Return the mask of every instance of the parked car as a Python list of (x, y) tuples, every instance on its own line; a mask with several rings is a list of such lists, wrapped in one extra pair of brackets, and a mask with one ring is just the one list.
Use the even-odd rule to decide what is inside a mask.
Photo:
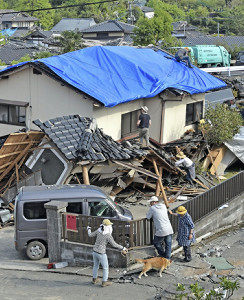
[(244, 65), (244, 51), (240, 51), (237, 55), (236, 61), (235, 65), (240, 66)]
[(28, 258), (34, 260), (38, 260), (44, 257), (47, 251), (47, 226), (46, 209), (44, 208), (44, 204), (52, 200), (68, 202), (68, 205), (65, 211), (72, 213), (103, 217), (105, 218), (122, 220), (126, 221), (134, 219), (130, 211), (118, 205), (105, 193), (98, 187), (90, 185), (61, 185), (59, 186), (25, 186), (20, 189), (15, 200), (15, 209), (14, 213), (15, 219), (15, 247), (17, 251), (25, 250)]

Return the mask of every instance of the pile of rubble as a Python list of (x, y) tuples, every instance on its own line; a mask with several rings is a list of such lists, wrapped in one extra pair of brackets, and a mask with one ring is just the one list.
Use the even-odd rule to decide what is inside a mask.
[[(74, 115), (70, 115), (49, 120), (45, 122), (38, 120), (34, 121), (41, 131), (20, 132), (1, 139), (0, 158), (1, 165), (0, 182), (1, 197), (8, 208), (12, 211), (15, 197), (19, 188), (24, 185), (61, 184), (92, 184), (101, 187), (105, 192), (118, 201), (125, 201), (131, 197), (141, 200), (141, 198), (153, 195), (161, 196), (165, 202), (173, 202), (180, 197), (189, 199), (206, 191), (216, 184), (215, 176), (207, 172), (199, 174), (198, 167), (208, 154), (207, 146), (202, 134), (190, 130), (179, 140), (161, 145), (150, 139), (150, 147), (142, 147), (136, 138), (118, 143), (98, 128), (95, 119)], [(193, 186), (186, 185), (185, 176), (185, 171), (175, 166), (176, 154), (182, 150), (196, 165), (196, 171), (197, 175)]]

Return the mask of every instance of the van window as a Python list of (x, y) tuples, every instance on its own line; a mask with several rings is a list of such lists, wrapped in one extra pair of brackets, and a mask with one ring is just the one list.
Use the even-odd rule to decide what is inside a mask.
[(47, 202), (30, 202), (28, 203), (24, 203), (23, 214), (24, 212), (24, 217), (27, 219), (46, 219), (46, 209), (44, 208), (44, 204)]
[(103, 200), (98, 202), (96, 201), (89, 202), (89, 207), (90, 215), (93, 216), (113, 217), (116, 216), (116, 212), (113, 208), (108, 205), (106, 201)]
[(83, 214), (82, 205), (84, 203), (80, 202), (68, 202), (68, 207), (67, 205), (66, 211), (70, 213)]

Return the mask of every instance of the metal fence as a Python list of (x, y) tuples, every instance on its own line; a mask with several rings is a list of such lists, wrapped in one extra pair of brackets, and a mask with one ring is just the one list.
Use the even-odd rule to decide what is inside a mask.
[[(217, 185), (206, 192), (199, 195), (188, 201), (183, 204), (189, 212), (194, 222), (198, 221), (229, 201), (244, 192), (244, 170), (236, 175), (225, 181)], [(171, 223), (175, 232), (177, 231), (178, 222), (177, 218), (170, 216)]]
[[(184, 205), (189, 212), (194, 222), (198, 221), (229, 201), (244, 192), (244, 170), (236, 175), (212, 188), (206, 192), (184, 203)], [(134, 247), (148, 245), (152, 245), (153, 235), (153, 223), (144, 218), (143, 219), (128, 221), (112, 220), (113, 224), (113, 236), (116, 242), (127, 247)], [(63, 213), (62, 218), (62, 238), (65, 240), (87, 244), (94, 244), (95, 240), (94, 238), (89, 238), (87, 232), (87, 225), (91, 226), (92, 231), (98, 228), (104, 218), (67, 213)], [(177, 232), (178, 218), (169, 215), (174, 232)], [(67, 219), (72, 217), (74, 221), (71, 227)]]

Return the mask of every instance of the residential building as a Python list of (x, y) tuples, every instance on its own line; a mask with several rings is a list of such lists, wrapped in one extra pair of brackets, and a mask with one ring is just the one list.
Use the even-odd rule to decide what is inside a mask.
[(96, 46), (61, 55), (24, 63), (0, 71), (0, 131), (2, 136), (24, 127), (28, 129), (38, 129), (32, 122), (37, 119), (44, 121), (61, 116), (78, 114), (82, 116), (96, 118), (98, 127), (102, 129), (115, 140), (126, 139), (138, 135), (136, 124), (141, 106), (148, 106), (152, 122), (150, 129), (150, 137), (158, 143), (165, 143), (179, 138), (187, 129), (196, 127), (199, 120), (204, 114), (205, 93), (210, 90), (225, 88), (226, 84), (222, 81), (206, 73), (195, 67), (191, 69), (184, 64), (176, 61), (174, 57), (170, 58), (168, 54), (157, 49), (122, 46)]
[(9, 29), (9, 28), (14, 29), (14, 28), (23, 29), (31, 29), (33, 26), (34, 28), (35, 23), (39, 21), (39, 19), (34, 17), (29, 16), (27, 13), (21, 12), (17, 12), (13, 10), (9, 9), (5, 10), (0, 10), (0, 30)]
[(96, 25), (96, 23), (93, 18), (63, 18), (50, 30), (53, 32), (58, 32), (60, 33), (64, 31), (82, 31), (91, 27), (92, 26)]
[(135, 27), (136, 26), (128, 24), (118, 21), (114, 20), (110, 20), (95, 25), (82, 31), (84, 40), (85, 39), (96, 40), (105, 40), (123, 38), (123, 40), (131, 40), (131, 35), (133, 35), (133, 31)]

